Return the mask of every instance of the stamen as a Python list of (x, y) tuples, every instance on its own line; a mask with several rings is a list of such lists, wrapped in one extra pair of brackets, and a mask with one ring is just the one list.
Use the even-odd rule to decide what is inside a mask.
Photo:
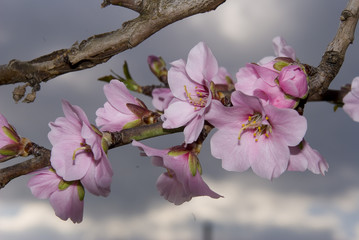
[(82, 147), (76, 148), (74, 151), (72, 159), (73, 161), (73, 165), (75, 165), (75, 159), (77, 151), (83, 150), (87, 150), (88, 148), (88, 146), (84, 146)]

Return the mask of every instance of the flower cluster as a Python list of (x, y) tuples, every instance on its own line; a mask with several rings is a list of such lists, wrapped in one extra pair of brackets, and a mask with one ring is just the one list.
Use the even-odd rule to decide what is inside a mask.
[(306, 98), (308, 91), (307, 76), (304, 68), (296, 59), (294, 49), (287, 45), (283, 38), (277, 36), (273, 41), (276, 56), (264, 58), (257, 63), (249, 63), (238, 71), (236, 75), (237, 81), (234, 85), (235, 90), (231, 95), (232, 106), (224, 106), (220, 94), (224, 88), (219, 88), (219, 84), (226, 86), (225, 91), (230, 89), (231, 82), (226, 81), (225, 74), (221, 74), (217, 62), (210, 49), (202, 42), (196, 45), (189, 53), (187, 62), (180, 60), (173, 62), (168, 74), (168, 81), (173, 98), (164, 110), (164, 128), (176, 128), (180, 126), (184, 126), (185, 143), (196, 141), (202, 129), (205, 119), (219, 130), (211, 138), (211, 151), (213, 156), (222, 160), (222, 166), (225, 170), (242, 172), (250, 168), (259, 176), (270, 179), (278, 177), (286, 170), (301, 171), (308, 169), (315, 173), (326, 173), (328, 165), (318, 152), (312, 149), (304, 140), (307, 127), (306, 119), (295, 110), (300, 100)]
[[(257, 63), (249, 63), (237, 71), (235, 84), (225, 68), (219, 66), (215, 57), (210, 49), (205, 43), (201, 42), (191, 49), (186, 60), (180, 59), (171, 63), (171, 68), (167, 71), (165, 63), (161, 57), (149, 56), (147, 60), (151, 71), (167, 87), (152, 89), (152, 102), (157, 112), (150, 111), (142, 101), (132, 96), (127, 88), (138, 91), (144, 90), (127, 74), (130, 79), (112, 80), (103, 87), (108, 102), (96, 111), (96, 126), (91, 125), (85, 113), (80, 107), (72, 105), (65, 100), (61, 103), (65, 117), (60, 117), (49, 124), (51, 130), (47, 136), (53, 146), (51, 153), (51, 167), (39, 171), (30, 179), (28, 186), (36, 197), (49, 200), (57, 216), (64, 220), (70, 218), (75, 224), (82, 221), (85, 191), (104, 197), (109, 195), (113, 173), (107, 154), (107, 149), (113, 141), (111, 133), (163, 120), (163, 129), (184, 127), (184, 144), (162, 150), (149, 147), (133, 139), (132, 145), (141, 149), (144, 155), (151, 157), (153, 165), (163, 167), (166, 171), (160, 175), (156, 183), (158, 191), (168, 201), (178, 205), (198, 196), (223, 197), (209, 188), (202, 178), (202, 168), (198, 157), (202, 144), (211, 128), (218, 128), (210, 140), (211, 152), (214, 157), (222, 160), (222, 167), (229, 171), (243, 172), (251, 168), (255, 174), (268, 179), (276, 178), (286, 171), (302, 171), (309, 170), (316, 174), (324, 174), (328, 169), (328, 162), (304, 140), (307, 128), (307, 119), (296, 111), (296, 106), (308, 96), (308, 81), (305, 67), (296, 58), (295, 50), (280, 37), (275, 37), (273, 41), (275, 56), (265, 57)], [(21, 154), (22, 140), (4, 117), (0, 114), (0, 160), (9, 157)], [(359, 121), (359, 114), (357, 106), (359, 102), (359, 78), (355, 78), (352, 85), (352, 90), (344, 99), (344, 109), (355, 121)], [(124, 84), (122, 80), (136, 84), (134, 88)]]

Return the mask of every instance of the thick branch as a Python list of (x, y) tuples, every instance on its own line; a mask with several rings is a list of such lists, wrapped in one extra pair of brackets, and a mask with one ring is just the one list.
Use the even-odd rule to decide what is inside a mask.
[[(195, 14), (202, 13), (215, 9), (226, 0), (143, 0), (140, 5), (138, 1), (116, 1), (126, 3), (120, 6), (133, 8), (140, 13), (139, 17), (123, 24), (122, 28), (115, 31), (93, 36), (83, 41), (79, 44), (75, 43), (71, 48), (58, 50), (44, 56), (28, 61), (11, 60), (7, 65), (0, 65), (0, 85), (11, 84), (22, 82), (29, 83), (33, 86), (34, 84), (47, 81), (65, 73), (77, 71), (88, 68), (94, 67), (98, 64), (106, 62), (113, 56), (121, 52), (134, 47), (156, 32), (172, 23)], [(126, 5), (133, 3), (130, 7)]]
[(354, 35), (359, 16), (359, 0), (350, 0), (345, 8), (342, 12), (340, 19), (341, 23), (335, 37), (332, 41), (328, 46), (317, 69), (314, 71), (312, 76), (310, 76), (310, 81), (309, 83), (310, 87), (309, 96), (308, 101), (314, 100), (321, 99), (327, 90), (330, 84), (338, 73), (344, 61), (345, 54), (348, 47), (354, 40)]

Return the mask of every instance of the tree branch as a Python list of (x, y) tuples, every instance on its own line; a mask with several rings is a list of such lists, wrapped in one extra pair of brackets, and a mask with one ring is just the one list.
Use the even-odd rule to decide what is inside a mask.
[(0, 65), (0, 85), (19, 83), (21, 82), (28, 83), (33, 87), (36, 86), (39, 90), (39, 84), (66, 73), (91, 68), (101, 63), (107, 62), (110, 58), (119, 53), (136, 46), (156, 32), (174, 22), (193, 15), (210, 11), (215, 9), (226, 0), (169, 0), (115, 1), (110, 0), (110, 3), (115, 2), (124, 7), (127, 7), (140, 13), (140, 16), (123, 24), (122, 28), (115, 31), (93, 36), (83, 41), (79, 44), (75, 43), (71, 48), (58, 50), (44, 56), (28, 61), (12, 60), (6, 65)]
[(354, 40), (354, 35), (359, 16), (359, 0), (350, 0), (345, 8), (342, 12), (340, 18), (341, 23), (335, 37), (334, 38), (327, 48), (318, 67), (309, 74), (309, 85), (310, 87), (308, 101), (322, 99), (328, 88), (330, 84), (334, 79), (338, 73), (344, 61), (345, 54), (348, 47)]
[[(50, 166), (50, 162), (51, 150), (45, 148), (38, 145), (34, 143), (31, 143), (25, 146), (26, 150), (30, 155), (34, 155), (35, 157), (25, 161), (12, 166), (0, 169), (0, 189), (2, 188), (13, 179), (18, 177), (32, 172), (45, 167)], [(142, 140), (158, 136), (170, 134), (183, 131), (183, 127), (175, 129), (162, 129), (162, 123), (164, 122), (160, 121), (153, 124), (144, 125), (116, 132), (111, 133), (112, 142), (108, 149), (111, 149), (128, 144), (132, 143), (132, 140)]]

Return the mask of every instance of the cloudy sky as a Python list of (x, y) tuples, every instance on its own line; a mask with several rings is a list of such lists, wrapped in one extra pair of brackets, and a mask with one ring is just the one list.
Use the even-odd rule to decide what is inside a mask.
[[(228, 172), (222, 169), (220, 160), (211, 157), (207, 140), (200, 157), (205, 180), (213, 190), (225, 197), (216, 201), (206, 197), (198, 198), (177, 207), (160, 197), (154, 184), (163, 170), (152, 166), (148, 158), (140, 157), (138, 150), (129, 145), (109, 151), (109, 156), (115, 172), (111, 195), (107, 198), (97, 197), (87, 194), (85, 200), (84, 222), (75, 225), (70, 221), (65, 222), (56, 217), (47, 200), (36, 200), (26, 186), (29, 176), (15, 179), (0, 191), (0, 235), (1, 239), (95, 239), (202, 239), (204, 225), (211, 226), (213, 239), (274, 240), (298, 239), (359, 240), (359, 165), (357, 136), (359, 128), (341, 109), (334, 113), (333, 106), (327, 103), (308, 103), (305, 109), (308, 125), (306, 140), (325, 157), (331, 167), (325, 177), (307, 172), (289, 172), (272, 181), (262, 179), (249, 171), (242, 173)], [(258, 0), (254, 1), (228, 0), (214, 12), (194, 16), (169, 26), (145, 41), (137, 47), (113, 57), (109, 62), (88, 70), (64, 75), (43, 84), (34, 104), (15, 104), (12, 99), (13, 86), (0, 86), (0, 110), (16, 128), (20, 134), (45, 147), (51, 147), (47, 139), (48, 123), (63, 115), (61, 108), (61, 99), (65, 99), (83, 108), (94, 124), (96, 109), (103, 106), (105, 99), (102, 88), (103, 84), (95, 79), (110, 73), (111, 69), (119, 73), (124, 60), (128, 62), (133, 77), (141, 84), (153, 84), (157, 83), (145, 64), (147, 56), (153, 54), (162, 56), (167, 62), (186, 57), (190, 49), (201, 40), (209, 45), (221, 66), (225, 66), (232, 76), (248, 62), (255, 62), (265, 56), (273, 55), (271, 40), (281, 34), (296, 51), (297, 56), (302, 62), (317, 66), (326, 47), (334, 36), (339, 25), (340, 12), (345, 8), (346, 1), (324, 0), (310, 1)], [(124, 21), (134, 18), (136, 14), (127, 9), (111, 6), (101, 10), (99, 0), (55, 1), (33, 0), (1, 0), (0, 5), (0, 64), (5, 64), (12, 59), (29, 60), (62, 48), (69, 48), (74, 42), (83, 40), (92, 35), (118, 29)], [(336, 88), (350, 82), (359, 74), (358, 63), (359, 44), (355, 41), (349, 48), (345, 62), (340, 73), (331, 87)], [(183, 143), (183, 135), (178, 134), (144, 141), (148, 145), (159, 148), (166, 148)], [(140, 96), (145, 102), (150, 103), (150, 99)], [(13, 163), (24, 160), (16, 159)]]

